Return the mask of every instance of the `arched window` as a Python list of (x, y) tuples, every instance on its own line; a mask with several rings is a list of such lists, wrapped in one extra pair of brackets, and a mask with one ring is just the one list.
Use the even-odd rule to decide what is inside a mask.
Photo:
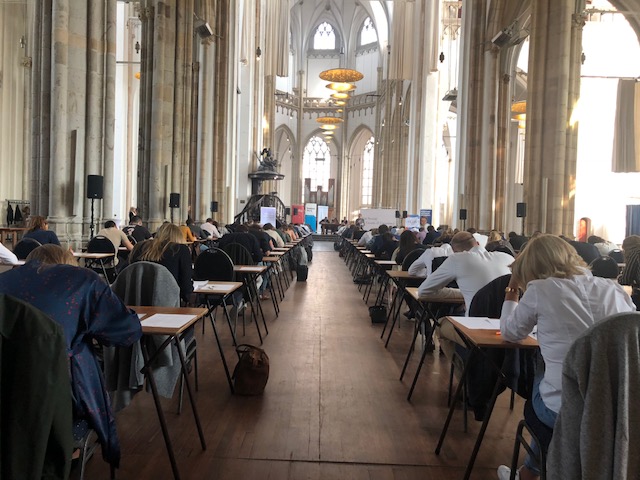
[(322, 186), (324, 191), (328, 191), (328, 181), (330, 176), (331, 160), (331, 155), (329, 147), (323, 139), (317, 136), (313, 136), (306, 145), (303, 155), (303, 178), (311, 178), (311, 187), (314, 192), (317, 186)]
[(373, 177), (374, 143), (374, 137), (372, 136), (368, 141), (364, 149), (362, 159), (362, 206), (370, 206), (372, 203)]
[(375, 43), (378, 41), (377, 33), (374, 25), (370, 17), (367, 17), (364, 22), (360, 32), (359, 45), (367, 45)]
[(317, 28), (314, 36), (313, 45), (313, 50), (336, 50), (336, 36), (333, 28), (328, 22), (322, 22)]

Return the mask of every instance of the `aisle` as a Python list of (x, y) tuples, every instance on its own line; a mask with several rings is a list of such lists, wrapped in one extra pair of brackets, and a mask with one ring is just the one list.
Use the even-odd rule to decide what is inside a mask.
[[(442, 454), (438, 457), (433, 452), (446, 412), (446, 394), (449, 368), (443, 358), (430, 354), (411, 404), (405, 400), (415, 363), (409, 367), (409, 377), (402, 383), (398, 380), (412, 325), (404, 322), (386, 351), (380, 337), (381, 326), (370, 324), (367, 309), (344, 263), (327, 243), (316, 242), (307, 283), (293, 283), (287, 292), (278, 318), (274, 318), (272, 306), (264, 302), (270, 334), (266, 337), (264, 347), (271, 359), (271, 376), (263, 397), (242, 397), (229, 395), (209, 324), (204, 335), (197, 334), (200, 369), (200, 389), (197, 398), (208, 448), (202, 453), (188, 404), (180, 416), (176, 415), (177, 396), (163, 403), (182, 477), (186, 479), (324, 479), (461, 479), (478, 426), (470, 417), (470, 433), (462, 433), (462, 411), (456, 414)], [(132, 405), (118, 414), (118, 427), (122, 443), (123, 459), (118, 478), (171, 478), (169, 463), (150, 395), (139, 394)], [(498, 403), (472, 478), (495, 478), (495, 467), (510, 458), (515, 427), (522, 413), (522, 402), (517, 402), (514, 412), (507, 410), (505, 394)], [(108, 470), (99, 457), (90, 462), (89, 478), (108, 478)], [(221, 329), (228, 358), (235, 364), (233, 349), (224, 325)], [(254, 326), (248, 326), (246, 337), (239, 336), (240, 343), (258, 343)]]

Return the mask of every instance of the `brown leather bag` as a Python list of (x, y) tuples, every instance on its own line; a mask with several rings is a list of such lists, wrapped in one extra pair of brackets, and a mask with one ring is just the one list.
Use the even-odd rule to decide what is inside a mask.
[(243, 395), (258, 395), (262, 394), (269, 378), (269, 358), (265, 351), (257, 347), (246, 344), (238, 345), (236, 349), (239, 355), (239, 359), (233, 373), (234, 383), (234, 390), (236, 394)]

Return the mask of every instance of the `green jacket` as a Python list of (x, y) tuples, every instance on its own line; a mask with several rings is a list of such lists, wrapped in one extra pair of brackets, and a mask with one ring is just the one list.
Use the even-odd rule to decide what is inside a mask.
[(0, 479), (36, 480), (41, 479), (66, 479), (69, 475), (73, 447), (72, 424), (72, 403), (64, 334), (62, 327), (39, 310), (11, 296), (0, 294)]

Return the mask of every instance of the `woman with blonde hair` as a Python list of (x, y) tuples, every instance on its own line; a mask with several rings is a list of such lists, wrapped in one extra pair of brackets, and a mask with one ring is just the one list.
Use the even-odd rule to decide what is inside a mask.
[(43, 245), (50, 244), (61, 245), (55, 232), (48, 230), (48, 222), (44, 216), (31, 216), (29, 222), (29, 229), (23, 236), (23, 238), (31, 238)]
[(184, 237), (180, 228), (172, 223), (165, 223), (157, 231), (155, 238), (138, 243), (134, 248), (130, 255), (130, 264), (139, 261), (148, 261), (160, 264), (164, 266), (171, 272), (179, 286), (181, 297), (185, 302), (189, 302), (189, 297), (193, 291), (192, 276), (193, 272), (191, 260), (191, 254), (188, 246), (184, 244)]
[[(524, 339), (537, 327), (537, 337), (546, 370), (534, 383), (532, 398), (525, 404), (525, 419), (539, 437), (549, 437), (544, 433), (553, 427), (561, 405), (562, 383), (562, 365), (567, 352), (575, 339), (592, 325), (613, 314), (634, 311), (635, 307), (629, 297), (619, 284), (608, 279), (593, 276), (580, 256), (572, 246), (557, 236), (543, 234), (531, 240), (512, 265), (512, 277), (505, 291), (505, 299), (500, 320), (502, 338), (507, 341), (517, 342)], [(537, 478), (539, 471), (538, 466), (528, 455), (525, 464), (519, 471), (519, 478), (523, 480)], [(498, 468), (499, 479), (509, 478), (510, 469), (504, 465)]]

